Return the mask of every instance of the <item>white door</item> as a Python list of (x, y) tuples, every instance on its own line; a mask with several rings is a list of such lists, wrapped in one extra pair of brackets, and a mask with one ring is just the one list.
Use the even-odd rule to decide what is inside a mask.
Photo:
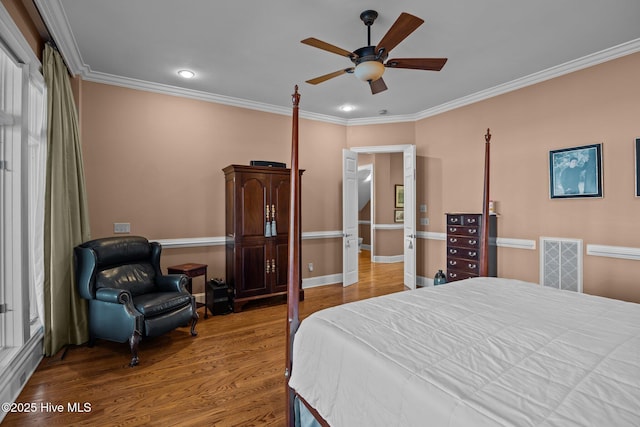
[(357, 190), (358, 184), (357, 178), (358, 172), (358, 156), (356, 152), (343, 149), (343, 286), (348, 286), (358, 282), (358, 194)]
[(404, 267), (404, 285), (411, 289), (416, 289), (416, 218), (415, 185), (416, 153), (416, 149), (415, 145), (410, 145), (404, 149), (404, 159), (403, 163), (404, 171)]

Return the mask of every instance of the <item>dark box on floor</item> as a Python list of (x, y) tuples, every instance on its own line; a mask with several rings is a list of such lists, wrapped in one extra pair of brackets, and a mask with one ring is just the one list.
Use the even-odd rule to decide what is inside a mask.
[(232, 295), (226, 283), (219, 279), (212, 279), (207, 283), (206, 302), (207, 309), (211, 312), (212, 315), (218, 315), (231, 313), (233, 310), (233, 300)]

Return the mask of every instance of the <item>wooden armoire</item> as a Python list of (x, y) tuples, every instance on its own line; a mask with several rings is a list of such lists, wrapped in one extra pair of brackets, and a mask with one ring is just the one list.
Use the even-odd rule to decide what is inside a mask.
[[(240, 311), (245, 304), (251, 301), (287, 294), (288, 254), (290, 203), (290, 169), (274, 167), (231, 165), (223, 169), (225, 176), (225, 190), (226, 268), (226, 280), (228, 285), (234, 292), (234, 311)], [(301, 288), (299, 297), (303, 300), (303, 292)], [(275, 234), (273, 227), (275, 221)]]

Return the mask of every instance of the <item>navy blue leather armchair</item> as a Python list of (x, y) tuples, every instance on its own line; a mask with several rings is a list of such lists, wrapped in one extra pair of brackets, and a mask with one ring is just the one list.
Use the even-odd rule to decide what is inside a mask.
[(74, 248), (77, 286), (81, 297), (89, 301), (89, 322), (90, 346), (99, 338), (119, 342), (129, 341), (131, 356), (130, 367), (139, 364), (138, 351), (139, 341), (144, 337), (158, 336), (181, 326), (186, 326), (191, 322), (191, 336), (197, 335), (195, 328), (198, 318), (195, 299), (186, 289), (188, 281), (187, 276), (178, 274), (163, 275), (160, 269), (161, 245), (138, 236), (123, 236), (98, 239), (86, 242)]

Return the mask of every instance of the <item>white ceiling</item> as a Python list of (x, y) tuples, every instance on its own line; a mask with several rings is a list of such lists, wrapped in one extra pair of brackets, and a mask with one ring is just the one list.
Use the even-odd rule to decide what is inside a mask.
[[(356, 123), (413, 120), (640, 50), (640, 0), (539, 0), (535, 1), (479, 0), (386, 0), (351, 1), (337, 0), (243, 0), (223, 1), (199, 0), (36, 0), (39, 9), (71, 71), (88, 80), (153, 90), (287, 114), (291, 109), (291, 95), (297, 83), (301, 94), (301, 115), (341, 123)], [(352, 66), (348, 58), (301, 44), (300, 39), (314, 37), (350, 51), (366, 45), (368, 32), (358, 16), (366, 9), (374, 9), (380, 14), (372, 28), (372, 44), (376, 44), (403, 11), (422, 18), (426, 22), (390, 52), (390, 58), (417, 57), (448, 57), (448, 62), (440, 72), (387, 68), (384, 78), (389, 90), (372, 96), (368, 86), (351, 74), (346, 74), (315, 86), (307, 84), (305, 80)], [(185, 67), (197, 73), (195, 79), (183, 80), (175, 73)], [(347, 114), (337, 108), (346, 102), (356, 108)], [(387, 110), (386, 117), (379, 114), (380, 110)]]

